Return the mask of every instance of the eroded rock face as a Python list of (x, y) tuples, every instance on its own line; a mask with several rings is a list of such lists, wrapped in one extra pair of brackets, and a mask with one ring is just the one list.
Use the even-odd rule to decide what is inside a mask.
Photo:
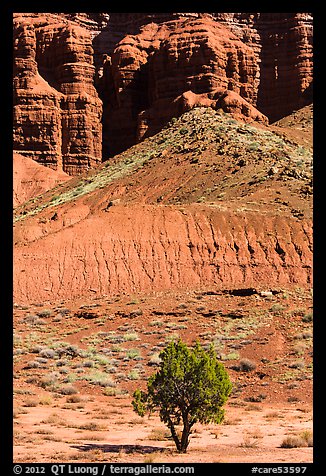
[(62, 96), (59, 91), (49, 85), (39, 73), (36, 58), (36, 38), (34, 26), (26, 22), (16, 23), (14, 43), (14, 108), (13, 119), (14, 123), (13, 144), (14, 149), (33, 159), (54, 169), (62, 169), (61, 130), (61, 109), (60, 105)]
[[(267, 123), (267, 118), (257, 111), (254, 106), (257, 98), (259, 79), (259, 71), (253, 51), (234, 35), (226, 27), (207, 17), (179, 19), (159, 24), (151, 23), (142, 28), (140, 34), (126, 36), (117, 46), (104, 69), (104, 91), (114, 91), (104, 102), (104, 114), (105, 128), (108, 132), (107, 144), (116, 152), (147, 136), (157, 132), (174, 116), (178, 116), (195, 104), (220, 108), (237, 116)], [(194, 95), (197, 99), (189, 101), (189, 97)], [(123, 131), (123, 142), (119, 132)]]
[[(216, 107), (245, 120), (274, 121), (311, 102), (312, 74), (312, 16), (307, 13), (284, 13), (276, 14), (254, 13), (215, 13), (209, 14), (171, 14), (169, 18), (161, 14), (137, 14), (133, 21), (129, 14), (112, 14), (109, 21), (111, 35), (116, 31), (116, 38), (122, 38), (109, 56), (104, 58), (99, 85), (104, 101), (104, 149), (110, 154), (118, 152), (139, 140), (160, 130), (171, 117), (180, 115), (189, 108), (191, 103)], [(197, 97), (189, 103), (188, 98), (193, 95)], [(122, 37), (123, 27), (128, 34)]]
[(93, 50), (90, 36), (86, 30), (68, 22), (52, 21), (46, 17), (27, 18), (17, 16), (14, 23), (14, 149), (22, 154), (54, 169), (62, 170), (67, 173), (73, 175), (98, 164), (101, 160), (101, 123), (102, 103), (94, 86)]
[[(102, 143), (104, 160), (159, 130), (173, 117), (196, 105), (206, 105), (223, 110), (247, 121), (273, 122), (312, 101), (312, 15), (307, 13), (101, 13), (15, 14), (14, 29), (14, 53), (15, 61), (14, 84), (14, 148), (21, 153), (53, 168), (61, 168), (69, 174), (76, 174), (102, 161)], [(103, 139), (101, 131), (102, 106), (97, 90), (103, 102)]]
[[(85, 205), (61, 209), (58, 220), (37, 225), (34, 219), (22, 225), (18, 224), (14, 235), (18, 243), (15, 251), (15, 300), (21, 303), (42, 300), (68, 299), (105, 294), (110, 296), (120, 293), (146, 292), (171, 289), (199, 288), (203, 286), (226, 287), (244, 287), (274, 285), (280, 286), (292, 284), (310, 285), (312, 246), (311, 223), (306, 221), (299, 222), (283, 217), (270, 217), (258, 214), (241, 215), (212, 209), (189, 209), (185, 212), (169, 207), (156, 208), (140, 206), (128, 207), (118, 206), (110, 208), (110, 216), (89, 214), (89, 208)], [(30, 273), (23, 273), (26, 268)]]
[(259, 64), (260, 78), (257, 101), (256, 105), (261, 112), (268, 116), (269, 120), (273, 122), (312, 102), (313, 60), (313, 22), (311, 13), (213, 13), (216, 20), (228, 26), (234, 34), (240, 38), (244, 43), (252, 48)]

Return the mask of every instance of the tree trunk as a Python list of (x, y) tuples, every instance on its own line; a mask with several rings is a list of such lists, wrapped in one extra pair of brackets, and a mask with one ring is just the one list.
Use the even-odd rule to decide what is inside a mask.
[(180, 450), (179, 451), (183, 453), (185, 453), (187, 452), (187, 448), (189, 444), (189, 440), (190, 430), (191, 428), (187, 419), (185, 420), (184, 421), (184, 425), (181, 438)]
[(181, 443), (179, 439), (174, 426), (171, 420), (169, 423), (169, 428), (171, 432), (171, 434), (176, 445), (178, 451), (181, 452)]

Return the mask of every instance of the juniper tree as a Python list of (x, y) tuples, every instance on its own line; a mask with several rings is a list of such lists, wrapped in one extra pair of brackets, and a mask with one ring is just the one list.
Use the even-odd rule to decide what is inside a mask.
[[(221, 423), (224, 417), (224, 411), (223, 406), (226, 402), (231, 392), (232, 386), (227, 372), (222, 363), (218, 361), (216, 354), (212, 346), (206, 351), (198, 341), (193, 348), (188, 347), (181, 339), (170, 342), (160, 354), (160, 369), (147, 380), (147, 392), (138, 389), (134, 392), (132, 404), (135, 412), (141, 416), (148, 412), (159, 411), (160, 419), (168, 426), (172, 437), (179, 452), (186, 453), (189, 443), (189, 438), (193, 425), (198, 422), (205, 424), (212, 422)], [(177, 427), (181, 424), (184, 425), (180, 434)]]

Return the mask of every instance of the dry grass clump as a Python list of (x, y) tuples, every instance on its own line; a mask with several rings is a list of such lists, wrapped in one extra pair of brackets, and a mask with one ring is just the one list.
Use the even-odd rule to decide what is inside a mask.
[(78, 393), (78, 390), (73, 386), (69, 384), (64, 384), (66, 385), (62, 385), (57, 388), (57, 392), (63, 395), (74, 395)]
[(297, 435), (289, 435), (285, 437), (280, 446), (282, 448), (288, 448), (307, 447), (312, 447), (313, 445), (313, 436), (311, 431), (310, 430), (306, 430), (301, 433)]
[(25, 400), (22, 405), (25, 407), (34, 407), (38, 406), (39, 402), (39, 400), (35, 398), (29, 398)]
[(51, 396), (49, 395), (45, 395), (41, 397), (40, 396), (39, 403), (41, 405), (51, 405), (53, 402), (53, 400)]
[(95, 431), (102, 431), (107, 429), (107, 426), (91, 421), (93, 422), (88, 422), (78, 425), (71, 425), (70, 427), (82, 430)]
[(161, 457), (161, 452), (157, 451), (159, 452), (154, 452), (145, 456), (144, 459), (144, 463), (150, 463), (159, 462)]
[(82, 441), (86, 440), (93, 441), (102, 441), (106, 439), (106, 437), (102, 435), (94, 434), (88, 434), (78, 438)]
[[(234, 370), (242, 372), (248, 372), (252, 371), (256, 369), (256, 363), (246, 358), (244, 358), (240, 360), (239, 364), (236, 364), (230, 367)], [(225, 358), (222, 360), (231, 360)]]
[(151, 356), (148, 363), (149, 366), (159, 366), (161, 362), (161, 359), (159, 355), (159, 352), (156, 352), (151, 355)]
[(58, 426), (64, 426), (66, 423), (61, 416), (60, 417), (57, 413), (53, 413), (50, 415), (45, 419), (40, 422), (40, 423), (45, 424), (49, 424)]
[(284, 415), (277, 411), (272, 411), (263, 416), (267, 419), (265, 420), (270, 420), (284, 418)]
[(302, 322), (309, 323), (313, 322), (313, 313), (311, 312), (307, 313), (302, 317)]
[(128, 390), (119, 388), (120, 387), (105, 387), (103, 391), (103, 394), (106, 396), (119, 396), (128, 395)]
[(258, 440), (250, 435), (246, 435), (243, 437), (243, 441), (239, 446), (243, 448), (256, 448), (258, 445)]
[(160, 428), (154, 428), (148, 436), (148, 439), (154, 441), (160, 441), (165, 440), (170, 438), (170, 433), (165, 430), (166, 429)]
[(69, 395), (66, 399), (66, 402), (69, 403), (79, 403), (83, 401), (83, 400), (81, 396), (76, 394), (71, 394), (73, 395)]

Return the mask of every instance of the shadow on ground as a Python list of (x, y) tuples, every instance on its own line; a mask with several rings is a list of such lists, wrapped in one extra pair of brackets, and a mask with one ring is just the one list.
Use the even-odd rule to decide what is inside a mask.
[(108, 445), (88, 444), (83, 445), (74, 445), (71, 447), (84, 452), (95, 450), (100, 450), (106, 453), (116, 453), (123, 452), (127, 454), (137, 453), (146, 454), (154, 453), (159, 452), (168, 452), (172, 451), (168, 448), (152, 446), (134, 445)]

